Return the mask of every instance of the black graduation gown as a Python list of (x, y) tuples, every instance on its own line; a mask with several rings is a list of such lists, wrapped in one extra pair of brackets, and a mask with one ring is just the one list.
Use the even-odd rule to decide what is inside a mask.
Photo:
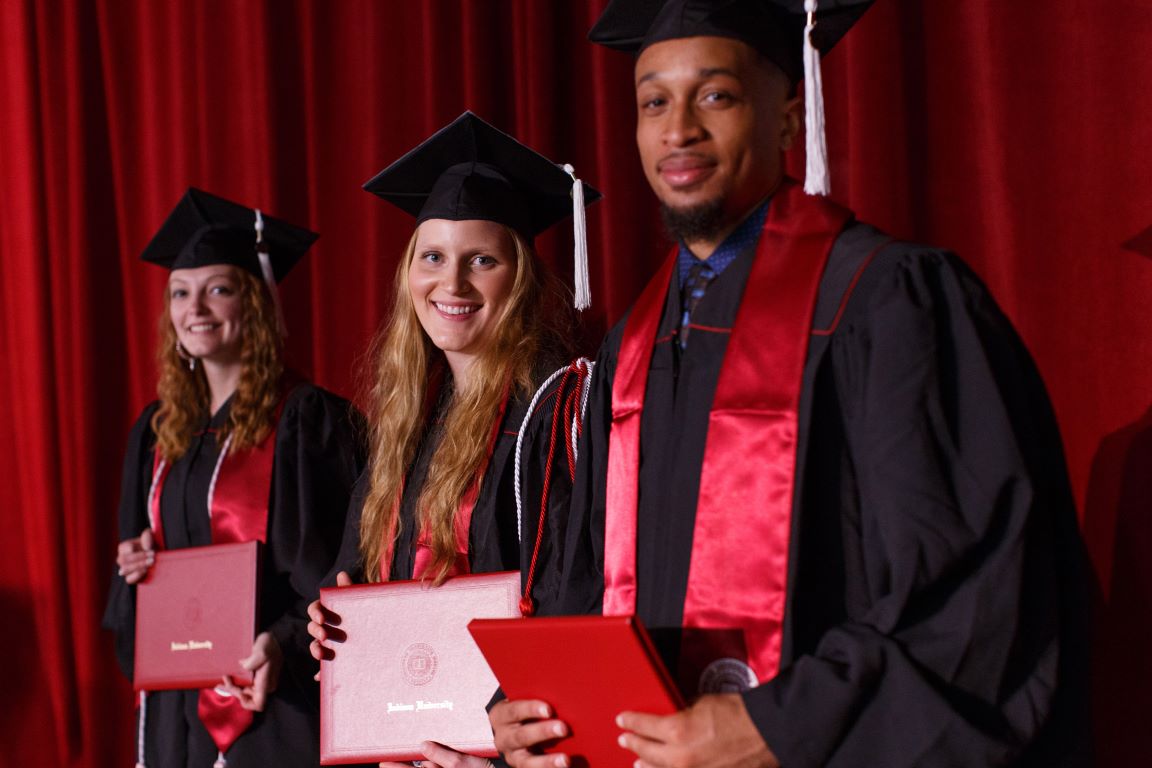
[[(801, 400), (800, 437), (781, 670), (776, 678), (743, 694), (750, 715), (785, 768), (875, 766), (1083, 765), (1083, 712), (1074, 706), (1083, 680), (1083, 564), (1059, 438), (1043, 386), (1025, 349), (979, 280), (953, 254), (893, 243), (879, 253), (850, 294), (844, 293), (865, 256), (886, 238), (865, 225), (850, 225), (837, 241), (821, 284), (815, 328), (830, 328), (844, 295), (850, 296), (833, 334), (811, 335)], [(674, 340), (681, 307), (674, 277), (659, 326), (641, 424), (637, 564), (637, 613), (663, 641), (681, 625), (709, 410), (729, 335), (695, 328), (683, 355)], [(612, 387), (625, 319), (609, 334), (598, 356), (573, 498), (559, 613), (599, 613), (603, 589), (604, 518)], [(692, 316), (694, 325), (731, 328), (754, 257), (754, 248), (739, 256), (713, 283)], [(674, 670), (675, 645), (657, 640)], [(731, 516), (734, 527), (756, 509), (738, 509)]]
[[(556, 605), (561, 561), (572, 481), (562, 437), (549, 458), (549, 450), (554, 410), (575, 387), (571, 379), (561, 391), (561, 379), (555, 380), (541, 395), (531, 414), (527, 413), (532, 394), (512, 398), (507, 406), (489, 465), (482, 479), (469, 530), (469, 565), (474, 574), (520, 569), (523, 583), (527, 577), (539, 524), (545, 474), (550, 465), (551, 479), (545, 514), (545, 532), (538, 557), (532, 598), (540, 605)], [(401, 523), (390, 573), (391, 580), (412, 579), (417, 540), (416, 505), (428, 473), (437, 442), (434, 426), (424, 436), (405, 484), (400, 513)], [(333, 585), (336, 572), (346, 570), (356, 582), (367, 581), (359, 554), (359, 525), (368, 482), (367, 473), (357, 482), (336, 564), (324, 584)], [(515, 501), (515, 442), (526, 418), (528, 422), (521, 449), (520, 478), (523, 508), (519, 534)]]
[[(317, 667), (308, 650), (306, 607), (318, 592), (319, 582), (330, 568), (341, 538), (343, 522), (352, 487), (363, 468), (365, 456), (363, 420), (349, 402), (313, 385), (301, 384), (289, 392), (277, 427), (260, 597), (259, 629), (273, 634), (285, 656), (277, 688), (264, 710), (227, 753), (229, 768), (318, 765), (319, 722), (317, 686), (312, 679)], [(211, 544), (210, 522), (206, 508), (208, 488), (220, 452), (213, 433), (207, 431), (193, 438), (187, 454), (171, 466), (160, 500), (165, 546), (170, 549)], [(218, 751), (197, 716), (198, 690), (150, 692), (147, 701), (146, 763), (150, 768), (212, 766)], [(118, 531), (121, 540), (136, 537), (149, 525), (146, 504), (152, 476), (155, 438), (149, 423), (159, 404), (155, 402), (146, 408), (131, 431), (123, 472)], [(136, 589), (114, 574), (103, 625), (116, 632), (117, 657), (126, 675), (132, 677)], [(228, 403), (211, 419), (210, 428), (223, 424), (228, 412)]]

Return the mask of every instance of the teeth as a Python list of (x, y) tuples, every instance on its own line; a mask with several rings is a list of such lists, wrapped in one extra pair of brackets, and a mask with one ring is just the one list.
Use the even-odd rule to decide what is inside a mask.
[(211, 330), (214, 328), (214, 324), (198, 324), (189, 326), (189, 330), (195, 332), (199, 332)]
[(470, 314), (478, 311), (480, 307), (476, 305), (458, 306), (453, 306), (442, 304), (437, 302), (433, 302), (437, 309), (446, 314), (453, 315), (461, 315)]

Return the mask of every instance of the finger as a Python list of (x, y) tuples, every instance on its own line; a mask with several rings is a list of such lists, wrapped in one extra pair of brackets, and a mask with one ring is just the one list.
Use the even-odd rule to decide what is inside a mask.
[(642, 763), (650, 767), (657, 766), (667, 766), (672, 764), (672, 753), (682, 748), (646, 738), (633, 733), (621, 733), (618, 739), (618, 744), (623, 748), (635, 753), (638, 759), (636, 768)]
[(306, 612), (310, 620), (309, 628), (311, 628), (312, 624), (323, 624), (325, 620), (324, 610), (319, 599), (311, 602), (308, 606)]
[(124, 555), (139, 551), (139, 539), (127, 539), (118, 543), (117, 548), (118, 557)]
[(252, 654), (246, 658), (239, 661), (240, 666), (246, 670), (251, 671), (261, 668), (268, 664), (269, 659), (264, 649), (258, 645), (253, 648)]
[(413, 768), (413, 763), (389, 762), (379, 762), (379, 768)]
[(337, 575), (336, 582), (339, 587), (351, 586), (353, 583), (351, 576), (345, 571), (340, 571)]
[(153, 551), (154, 549), (154, 540), (153, 533), (150, 528), (146, 528), (140, 535), (140, 545), (144, 550)]
[(531, 751), (538, 750), (546, 745), (569, 736), (570, 730), (565, 722), (554, 719), (508, 725), (495, 732), (496, 736), (496, 745), (499, 752), (506, 753), (521, 749)]
[(220, 687), (229, 694), (240, 699), (243, 693), (242, 689), (234, 683), (229, 675), (222, 676), (222, 683)]
[(476, 756), (463, 753), (439, 743), (431, 741), (426, 741), (421, 744), (421, 749), (426, 759), (422, 768), (492, 768), (492, 763), (486, 758)]
[(506, 753), (506, 759), (508, 763), (516, 768), (569, 768), (571, 761), (567, 755), (560, 753), (555, 753), (544, 755), (537, 754), (524, 750), (518, 750), (511, 753)]
[(491, 709), (489, 717), (493, 726), (547, 718), (552, 716), (552, 709), (547, 703), (541, 700), (529, 699), (521, 700), (505, 700), (498, 703)]
[(675, 725), (675, 721), (680, 715), (662, 716), (636, 712), (621, 712), (616, 719), (616, 725), (623, 730), (632, 732), (649, 739), (665, 742), (670, 740), (670, 731)]

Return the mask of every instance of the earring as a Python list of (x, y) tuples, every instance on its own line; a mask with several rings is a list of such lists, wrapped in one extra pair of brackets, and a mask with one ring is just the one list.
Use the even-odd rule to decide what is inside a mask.
[(175, 351), (179, 358), (187, 363), (189, 371), (195, 371), (196, 363), (196, 358), (188, 353), (183, 347), (180, 341), (177, 339), (175, 343)]

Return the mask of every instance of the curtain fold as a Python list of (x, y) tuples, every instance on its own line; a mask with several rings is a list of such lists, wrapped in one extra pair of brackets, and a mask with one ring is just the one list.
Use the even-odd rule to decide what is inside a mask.
[[(98, 621), (114, 557), (120, 457), (131, 420), (154, 395), (156, 330), (165, 272), (138, 261), (138, 254), (187, 185), (196, 185), (318, 230), (320, 242), (283, 285), (290, 363), (338, 393), (357, 395), (356, 365), (388, 307), (394, 269), (412, 221), (360, 189), (360, 183), (467, 108), (563, 163), (606, 194), (588, 213), (593, 307), (585, 316), (587, 352), (630, 304), (668, 248), (635, 152), (631, 57), (592, 47), (584, 38), (605, 0), (433, 0), (417, 3), (376, 0), (8, 0), (0, 6), (0, 455), (4, 532), (0, 540), (0, 608), (9, 619), (9, 661), (0, 719), (4, 765), (125, 766), (132, 760), (132, 701)], [(1124, 637), (1122, 616), (1152, 615), (1152, 598), (1136, 563), (1152, 554), (1140, 493), (1152, 396), (1152, 253), (1146, 233), (1152, 225), (1152, 124), (1146, 115), (1152, 86), (1152, 6), (1142, 0), (1036, 2), (878, 0), (853, 33), (824, 59), (833, 198), (895, 235), (954, 248), (984, 277), (1034, 353), (1055, 402), (1096, 566), (1107, 577), (1111, 636)], [(570, 278), (571, 234), (559, 231), (539, 239), (545, 261)], [(1122, 700), (1130, 687), (1152, 690), (1152, 670), (1135, 681), (1119, 672), (1101, 697)], [(1125, 734), (1110, 734), (1107, 757), (1124, 764)], [(793, 174), (803, 169), (802, 149), (787, 160)]]

